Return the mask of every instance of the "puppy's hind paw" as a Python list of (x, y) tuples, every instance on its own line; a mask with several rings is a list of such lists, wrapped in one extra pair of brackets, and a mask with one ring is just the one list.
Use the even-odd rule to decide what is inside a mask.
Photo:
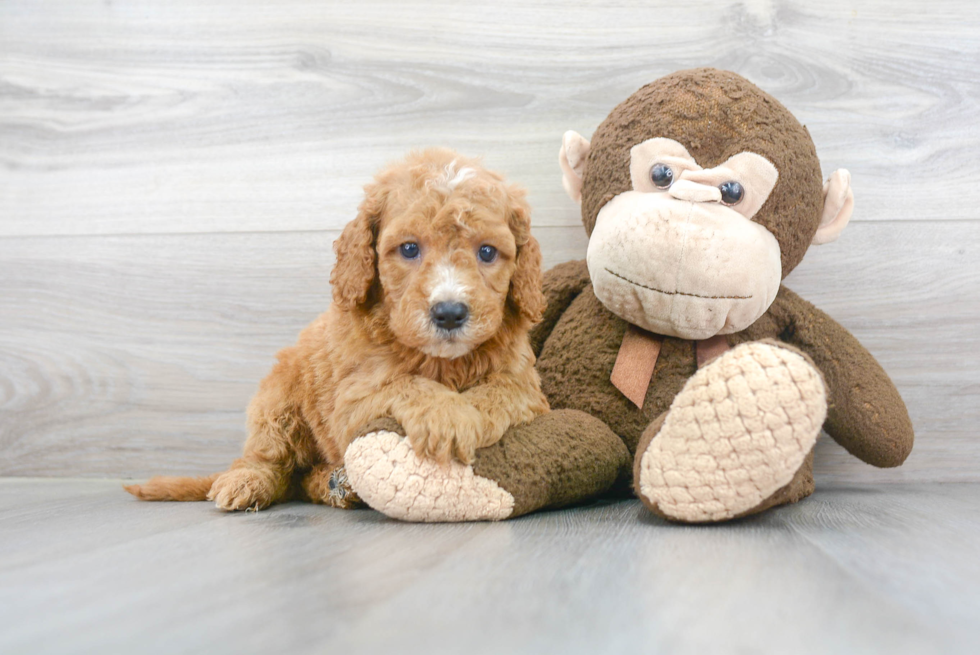
[(277, 500), (277, 481), (275, 475), (266, 471), (250, 468), (239, 468), (229, 470), (218, 477), (213, 484), (206, 499), (213, 501), (219, 509), (226, 511), (250, 510), (255, 511), (264, 509)]
[(357, 495), (372, 508), (392, 518), (413, 522), (441, 522), (498, 520), (508, 518), (514, 511), (514, 497), (492, 480), (475, 475), (471, 467), (454, 460), (444, 465), (417, 456), (407, 440), (394, 432), (377, 431), (356, 439), (348, 448), (345, 455), (345, 465), (350, 482)]

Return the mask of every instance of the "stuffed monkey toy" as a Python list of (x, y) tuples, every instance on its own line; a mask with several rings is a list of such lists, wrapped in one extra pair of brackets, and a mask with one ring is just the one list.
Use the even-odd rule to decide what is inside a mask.
[(589, 240), (586, 260), (561, 264), (545, 274), (546, 313), (531, 335), (543, 388), (553, 411), (506, 433), (499, 443), (479, 451), (471, 467), (455, 463), (446, 468), (415, 458), (398, 425), (388, 419), (366, 427), (345, 454), (352, 488), (372, 507), (399, 519), (421, 521), (504, 519), (629, 488), (657, 515), (678, 522), (722, 522), (802, 499), (813, 492), (813, 447), (822, 429), (854, 456), (877, 467), (900, 466), (912, 449), (913, 433), (908, 413), (893, 383), (868, 351), (843, 327), (781, 284), (810, 247), (835, 240), (849, 221), (854, 204), (848, 171), (837, 170), (824, 182), (811, 136), (783, 105), (739, 75), (709, 68), (677, 72), (646, 85), (611, 111), (589, 141), (572, 131), (565, 134), (559, 158), (565, 191), (579, 204)]

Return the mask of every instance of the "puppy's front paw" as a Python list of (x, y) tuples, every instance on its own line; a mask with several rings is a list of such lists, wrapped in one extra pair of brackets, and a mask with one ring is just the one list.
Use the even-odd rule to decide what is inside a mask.
[(252, 509), (263, 509), (271, 504), (275, 499), (276, 484), (272, 474), (267, 471), (255, 468), (237, 468), (225, 472), (215, 480), (207, 496), (208, 500), (214, 501), (218, 508), (227, 511), (232, 511)]
[(398, 418), (406, 432), (410, 443), (418, 456), (433, 459), (442, 464), (448, 464), (454, 457), (464, 464), (471, 464), (486, 428), (484, 417), (470, 403), (456, 395), (441, 398), (431, 403), (423, 403)]

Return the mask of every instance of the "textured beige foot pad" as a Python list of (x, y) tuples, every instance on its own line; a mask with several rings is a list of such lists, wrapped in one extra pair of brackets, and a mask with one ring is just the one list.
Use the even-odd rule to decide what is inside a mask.
[(689, 522), (705, 522), (729, 519), (756, 507), (792, 479), (816, 441), (826, 415), (826, 390), (820, 373), (803, 356), (794, 351), (766, 343), (747, 343), (729, 351), (694, 374), (673, 402), (661, 428), (642, 455), (637, 483), (639, 492), (669, 518)]
[(377, 431), (356, 439), (345, 452), (345, 465), (350, 482), (357, 495), (372, 508), (390, 517), (406, 521), (423, 522), (479, 521), (505, 519), (513, 513), (514, 497), (492, 480), (475, 475), (472, 468), (455, 461), (445, 466), (417, 457), (407, 439), (393, 432)]

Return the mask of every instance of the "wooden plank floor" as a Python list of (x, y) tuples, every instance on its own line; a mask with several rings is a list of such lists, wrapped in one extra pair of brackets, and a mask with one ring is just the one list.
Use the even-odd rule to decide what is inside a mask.
[(894, 378), (917, 427), (917, 445), (907, 465), (894, 471), (873, 471), (825, 440), (816, 463), (820, 477), (846, 481), (980, 480), (980, 174), (980, 4), (972, 0), (917, 1), (783, 0), (588, 3), (512, 0), (390, 2), (377, 0), (270, 3), (258, 0), (6, 0), (0, 4), (0, 475), (120, 477), (218, 470), (241, 450), (244, 406), (278, 349), (327, 306), (331, 242), (355, 211), (362, 186), (379, 166), (413, 147), (442, 144), (478, 155), (528, 188), (546, 265), (584, 257), (586, 242), (577, 209), (563, 194), (555, 153), (566, 128), (589, 135), (613, 106), (643, 84), (677, 69), (707, 65), (737, 70), (784, 102), (810, 128), (826, 173), (842, 165), (852, 171), (857, 200), (855, 219), (837, 243), (814, 249), (787, 284), (854, 330)]
[[(978, 653), (980, 612), (980, 174), (980, 5), (974, 1), (794, 0), (580, 3), (563, 0), (386, 1), (135, 0), (0, 1), (0, 476), (46, 476), (63, 480), (0, 477), (0, 653), (655, 653)], [(850, 168), (857, 198), (855, 219), (837, 243), (814, 249), (786, 283), (852, 329), (893, 376), (917, 428), (917, 445), (905, 467), (883, 472), (864, 465), (825, 438), (817, 447), (818, 494), (803, 503), (732, 524), (708, 527), (667, 526), (631, 502), (603, 503), (496, 524), (405, 526), (376, 515), (289, 503), (258, 514), (221, 515), (207, 504), (139, 504), (106, 479), (220, 470), (241, 450), (244, 407), (274, 355), (329, 302), (330, 245), (360, 201), (360, 188), (382, 164), (417, 146), (447, 145), (475, 155), (527, 187), (547, 266), (584, 256), (586, 244), (577, 209), (563, 194), (555, 153), (566, 128), (589, 135), (614, 105), (645, 83), (674, 70), (706, 65), (737, 71), (785, 102), (812, 133), (825, 171)]]
[(980, 484), (896, 484), (883, 488), (827, 485), (803, 503), (730, 524), (704, 527), (673, 526), (651, 516), (635, 501), (601, 503), (494, 524), (412, 525), (393, 522), (370, 510), (345, 511), (304, 504), (285, 504), (256, 514), (222, 514), (208, 504), (145, 504), (127, 496), (114, 481), (0, 480), (0, 647), (4, 655), (50, 653), (613, 653), (976, 653), (980, 647)]

